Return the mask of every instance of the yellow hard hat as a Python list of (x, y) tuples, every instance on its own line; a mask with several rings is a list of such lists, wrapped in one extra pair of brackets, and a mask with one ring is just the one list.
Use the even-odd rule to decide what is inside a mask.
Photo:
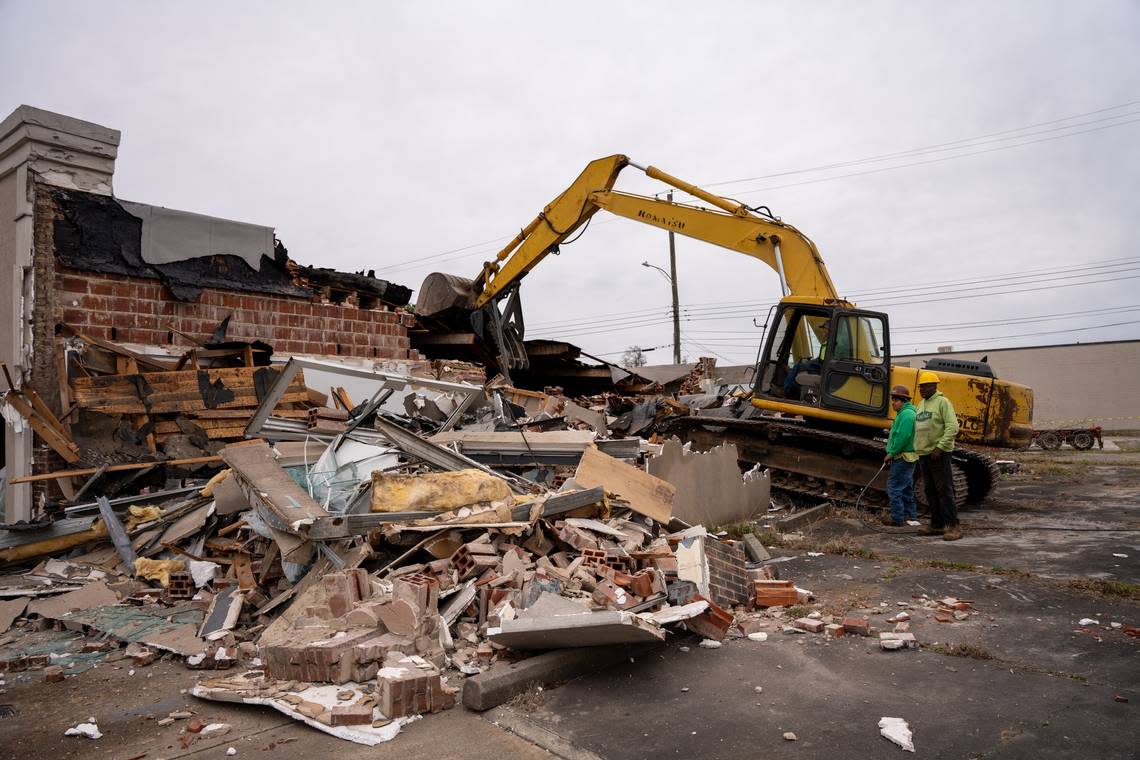
[(918, 379), (918, 385), (929, 384), (936, 384), (940, 382), (939, 376), (934, 372), (927, 370), (923, 370), (919, 372)]

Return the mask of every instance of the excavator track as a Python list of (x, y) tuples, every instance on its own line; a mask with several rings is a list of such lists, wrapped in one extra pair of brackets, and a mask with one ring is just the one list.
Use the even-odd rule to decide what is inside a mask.
[[(885, 451), (885, 441), (839, 432), (818, 429), (793, 420), (714, 418), (696, 416), (677, 419), (670, 430), (700, 450), (707, 450), (723, 443), (735, 443), (742, 461), (760, 463), (770, 469), (773, 487), (786, 492), (816, 498), (826, 498), (840, 504), (853, 505), (858, 501), (861, 507), (882, 508), (887, 506), (887, 470), (880, 468)], [(1000, 472), (991, 458), (977, 451), (957, 447), (952, 455), (956, 501), (960, 509), (982, 502), (994, 487)], [(926, 499), (921, 476), (917, 476), (915, 486), (916, 500), (925, 507)]]

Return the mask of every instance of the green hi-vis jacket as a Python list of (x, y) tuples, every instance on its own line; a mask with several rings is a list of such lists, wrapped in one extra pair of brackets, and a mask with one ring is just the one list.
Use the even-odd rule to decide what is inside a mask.
[(916, 417), (914, 447), (915, 452), (921, 456), (928, 455), (935, 447), (947, 452), (954, 450), (954, 437), (958, 434), (959, 427), (953, 406), (949, 399), (937, 390), (930, 398), (920, 400), (916, 407)]
[(886, 446), (886, 453), (893, 458), (901, 458), (908, 462), (916, 462), (919, 456), (914, 452), (916, 417), (916, 408), (908, 401), (898, 412), (892, 424)]

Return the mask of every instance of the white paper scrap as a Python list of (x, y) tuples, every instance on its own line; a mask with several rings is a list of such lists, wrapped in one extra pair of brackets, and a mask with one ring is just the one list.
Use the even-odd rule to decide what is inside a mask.
[(881, 735), (899, 746), (903, 749), (910, 752), (916, 752), (912, 740), (912, 733), (909, 728), (907, 723), (903, 718), (886, 717), (882, 717), (878, 724)]
[(99, 730), (97, 725), (93, 722), (80, 723), (76, 726), (65, 731), (65, 736), (83, 736), (92, 739), (98, 739), (102, 737), (102, 733)]

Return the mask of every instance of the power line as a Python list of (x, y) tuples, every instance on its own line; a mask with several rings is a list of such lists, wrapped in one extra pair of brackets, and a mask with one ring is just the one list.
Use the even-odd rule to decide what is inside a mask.
[(972, 147), (989, 138), (997, 138), (1003, 135), (1013, 135), (1000, 140), (1013, 140), (1060, 130), (1071, 129), (1123, 118), (1140, 113), (1134, 112), (1113, 115), (1081, 124), (1070, 124), (1035, 133), (1016, 135), (1032, 129), (1091, 116), (1113, 110), (1119, 110), (1140, 104), (1140, 101), (1131, 101), (1119, 105), (1006, 130), (906, 150), (820, 165), (813, 167), (778, 172), (733, 180), (727, 180), (703, 184), (705, 188), (718, 187), (747, 182), (813, 172), (877, 162), (914, 155), (918, 155), (947, 150), (962, 149)]
[(1080, 332), (1129, 325), (1140, 324), (1140, 320), (1131, 320), (1077, 328), (1071, 328), (1058, 330), (1042, 331), (986, 337), (958, 338), (939, 339), (946, 344), (968, 340), (978, 341), (983, 340), (1003, 340), (1009, 338), (1015, 338), (1048, 335), (1053, 335), (1074, 332)]
[[(1118, 322), (1106, 323), (1090, 326), (1044, 331), (1039, 331), (989, 336), (978, 336), (967, 338), (943, 338), (938, 342), (949, 344), (966, 340), (975, 341), (1000, 341), (1013, 338), (1029, 337), (1064, 334), (1140, 324), (1140, 320), (1131, 320)], [(708, 341), (724, 349), (755, 350), (759, 345), (744, 343), (722, 343), (715, 341)]]
[(718, 358), (727, 361), (732, 361), (732, 360), (710, 348), (702, 343), (691, 338), (684, 331), (680, 331), (685, 341), (693, 344), (707, 351)]
[[(991, 342), (1014, 338), (1064, 334), (1140, 324), (1140, 320), (1126, 320), (1079, 327), (1069, 327), (1053, 330), (998, 335), (949, 338), (939, 337), (939, 343), (952, 343), (966, 341), (978, 342), (983, 341)], [(704, 343), (698, 343), (689, 332), (685, 332), (686, 339), (708, 349), (707, 343), (723, 349), (732, 349), (753, 351), (760, 348), (759, 342), (754, 343), (728, 338), (703, 338)], [(1108, 308), (1097, 311), (1104, 312), (1128, 312), (1140, 310), (1140, 304), (1128, 307)], [(1069, 312), (1055, 315), (1047, 315), (1043, 317), (1025, 318), (1026, 321), (1033, 319), (1054, 319), (1083, 312)], [(960, 324), (935, 325), (926, 327), (950, 327), (973, 324), (971, 323), (958, 323)], [(904, 331), (903, 329), (891, 328), (892, 335)]]
[[(1113, 283), (1140, 278), (1140, 275), (1131, 275), (1127, 277), (1118, 277), (1102, 280), (1093, 280), (1084, 282), (1055, 284), (1025, 288), (1018, 288), (991, 292), (923, 298), (919, 300), (880, 304), (879, 308), (890, 306), (934, 303), (1039, 291), (1108, 283)], [(571, 337), (593, 335), (626, 330), (655, 325), (664, 320), (656, 320), (622, 326), (587, 331), (569, 330), (555, 331), (556, 335), (546, 337)], [(723, 314), (716, 316), (685, 317), (681, 320), (686, 323), (708, 321), (718, 321), (728, 319), (734, 319), (753, 312), (749, 310), (732, 314)]]
[[(1140, 310), (1140, 304), (1131, 304), (1115, 307), (1067, 312), (1001, 319), (1001, 324), (1015, 324), (1055, 320), (1068, 317), (1076, 317), (1080, 318), (1107, 313), (1122, 312), (1128, 312)], [(992, 327), (995, 320), (988, 320), (979, 322), (968, 322), (933, 324), (898, 327), (892, 325), (891, 330), (892, 334), (900, 332), (921, 332), (935, 329), (956, 328), (971, 329), (975, 327)], [(752, 330), (692, 330), (692, 334), (705, 335), (756, 335), (761, 331), (758, 327)]]
[[(1140, 262), (1140, 258), (1107, 259), (1079, 266), (1057, 266), (1022, 270), (1018, 273), (994, 274), (983, 278), (941, 282), (936, 286), (922, 285), (918, 286), (896, 285), (875, 290), (857, 291), (850, 298), (861, 297), (865, 295), (895, 293), (920, 288), (927, 289), (934, 287), (941, 289), (945, 287), (983, 282), (997, 282), (1008, 279), (1027, 278), (1040, 274), (1069, 273), (1116, 267)], [(529, 326), (533, 329), (547, 329), (560, 327), (564, 325), (581, 326), (604, 321), (621, 321), (618, 317), (654, 316), (664, 313), (661, 306), (624, 312), (606, 312), (600, 317), (596, 311), (591, 315), (581, 315), (577, 317), (535, 323)], [(706, 308), (751, 307), (766, 307), (771, 305), (771, 300), (745, 300), (729, 302), (718, 301), (690, 303), (682, 307), (684, 311), (696, 313)], [(593, 320), (590, 316), (599, 317)]]
[[(1129, 107), (1140, 102), (1131, 101), (1125, 103), (1075, 115), (978, 136), (902, 151), (829, 164), (748, 178), (708, 183), (702, 186), (707, 188), (728, 185), (856, 165), (912, 155), (919, 155), (958, 144), (967, 149), (979, 140), (1028, 130)], [(973, 152), (947, 156), (932, 160), (899, 165), (868, 171), (833, 176), (773, 187), (745, 190), (744, 193), (751, 193), (869, 174), (966, 157), (1069, 137), (1133, 123), (1140, 120), (1131, 120), (1040, 139)], [(405, 270), (423, 262), (435, 260), (452, 261), (484, 255), (486, 251), (460, 253), (471, 249), (507, 241), (513, 236), (509, 235), (375, 268), (381, 272), (395, 272)], [(1133, 113), (1119, 114), (1079, 125), (1068, 125), (1057, 129), (1073, 128), (1133, 115)]]
[[(1111, 271), (1090, 272), (1049, 277), (1036, 277), (1019, 282), (1013, 277), (1005, 278), (993, 277), (993, 284), (954, 288), (957, 293), (992, 290), (996, 288), (1050, 282), (1059, 282), (1076, 279), (1110, 275), (1119, 275), (1140, 270), (1140, 267), (1128, 267)], [(881, 309), (887, 306), (925, 302), (932, 296), (945, 292), (951, 284), (937, 283), (933, 285), (918, 286), (922, 288), (903, 288), (899, 290), (897, 298), (918, 299), (909, 301), (889, 300), (883, 301), (873, 300), (861, 306), (874, 306)], [(683, 308), (682, 313), (691, 317), (701, 317), (722, 314), (750, 314), (765, 302), (759, 302), (752, 308), (741, 309), (737, 307), (706, 307), (693, 309)], [(1104, 282), (1113, 280), (1098, 280), (1095, 282)], [(1128, 277), (1122, 277), (1118, 279), (1131, 279)]]
[(937, 286), (921, 285), (890, 286), (881, 288), (856, 291), (849, 296), (852, 298), (902, 292), (908, 290), (974, 284), (980, 282), (991, 282), (999, 280), (1032, 278), (1038, 275), (1066, 274), (1097, 269), (1107, 269), (1140, 263), (1140, 257), (1124, 257), (1116, 259), (1104, 260), (1099, 262), (1080, 265), (1062, 265), (1033, 269), (1024, 269), (1017, 273), (995, 274), (977, 278), (945, 281), (940, 281)]
[(982, 150), (879, 168), (777, 185), (747, 189), (734, 194), (738, 197), (752, 195), (757, 193), (821, 183), (854, 177), (867, 176), (900, 169), (939, 163), (1042, 143), (1137, 123), (1140, 119), (1133, 119), (1127, 121), (1055, 136), (1026, 141), (1010, 145), (998, 146)]
[[(1138, 278), (1140, 275), (1133, 275), (1128, 277), (1072, 283), (1066, 283), (1039, 287), (1011, 289), (991, 292), (923, 298), (919, 300), (880, 305), (880, 308), (887, 306), (934, 303), (1028, 292), (1034, 292), (1042, 290), (1109, 283)], [(553, 335), (561, 336), (597, 334), (660, 324), (663, 320), (659, 318), (630, 322), (622, 322), (615, 326), (604, 326), (586, 331), (570, 328), (551, 331)], [(754, 310), (745, 310), (718, 313), (713, 315), (685, 316), (681, 320), (687, 323), (735, 319), (753, 314)]]

